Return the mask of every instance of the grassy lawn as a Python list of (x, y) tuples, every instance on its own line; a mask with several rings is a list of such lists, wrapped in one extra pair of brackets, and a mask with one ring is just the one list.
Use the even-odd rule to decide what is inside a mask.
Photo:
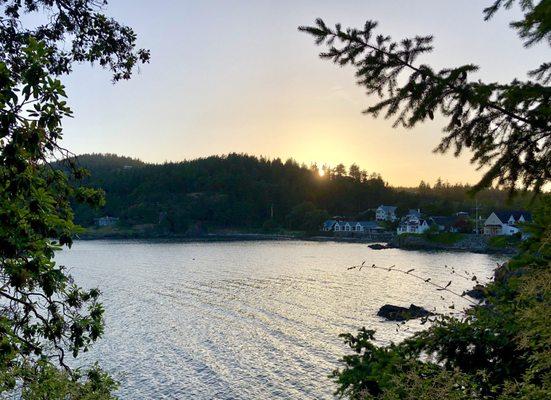
[(489, 239), (489, 245), (493, 247), (499, 248), (503, 248), (512, 246), (516, 246), (520, 241), (519, 237), (513, 236), (508, 236), (500, 235), (498, 236), (494, 236)]

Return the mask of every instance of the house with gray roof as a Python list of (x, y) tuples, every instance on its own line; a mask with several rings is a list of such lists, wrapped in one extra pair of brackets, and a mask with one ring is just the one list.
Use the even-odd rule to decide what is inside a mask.
[(376, 220), (379, 221), (389, 221), (393, 222), (397, 219), (396, 212), (397, 207), (393, 206), (380, 205), (376, 210)]
[(343, 232), (348, 233), (369, 234), (378, 233), (382, 233), (386, 230), (374, 221), (360, 221), (332, 220), (328, 220), (324, 222), (322, 230), (327, 231), (333, 231), (339, 233)]
[(358, 221), (355, 226), (355, 230), (356, 232), (369, 233), (380, 233), (384, 231), (384, 228), (374, 221)]
[(533, 218), (529, 212), (519, 210), (513, 211), (493, 211), (484, 223), (484, 234), (490, 236), (503, 235), (510, 236), (522, 231), (522, 223), (530, 222)]
[(400, 235), (408, 233), (409, 234), (421, 234), (429, 230), (432, 225), (434, 225), (433, 221), (429, 219), (420, 219), (414, 217), (410, 218), (405, 218), (400, 224), (397, 229), (397, 234)]
[(104, 216), (102, 217), (93, 219), (95, 223), (98, 227), (102, 227), (113, 226), (117, 224), (119, 220), (119, 218), (112, 217), (108, 216)]
[(323, 223), (322, 230), (327, 232), (333, 230), (335, 225), (337, 222), (337, 220), (331, 219), (329, 220), (327, 220)]

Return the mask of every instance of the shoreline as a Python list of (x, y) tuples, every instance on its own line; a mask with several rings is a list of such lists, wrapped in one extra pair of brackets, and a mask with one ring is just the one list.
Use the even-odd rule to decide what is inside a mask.
[(272, 241), (297, 241), (320, 242), (350, 243), (365, 244), (383, 244), (383, 247), (374, 251), (383, 251), (387, 249), (398, 249), (412, 251), (427, 251), (466, 252), (478, 254), (493, 254), (514, 255), (519, 251), (514, 248), (493, 248), (488, 246), (483, 248), (479, 247), (473, 248), (460, 247), (438, 243), (403, 243), (399, 246), (395, 240), (385, 240), (368, 237), (317, 236), (281, 234), (253, 233), (236, 233), (220, 233), (206, 234), (198, 236), (178, 235), (123, 234), (121, 233), (94, 235), (86, 234), (76, 237), (76, 240), (88, 241), (99, 240), (127, 240), (154, 241), (190, 243), (231, 242)]
[(311, 236), (305, 235), (266, 234), (258, 233), (236, 233), (224, 234), (217, 233), (213, 234), (206, 234), (197, 236), (181, 235), (154, 235), (132, 234), (110, 234), (94, 235), (84, 234), (76, 237), (77, 240), (89, 241), (94, 240), (154, 240), (190, 242), (222, 242), (245, 241), (289, 241), (296, 240), (303, 241), (326, 242), (359, 243), (364, 243), (368, 244), (375, 243), (387, 243), (387, 240), (375, 240), (370, 238), (356, 237)]

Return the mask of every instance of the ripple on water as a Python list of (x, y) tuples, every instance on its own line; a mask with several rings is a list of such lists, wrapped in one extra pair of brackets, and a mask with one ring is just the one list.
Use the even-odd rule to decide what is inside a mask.
[[(396, 330), (396, 324), (382, 321), (375, 313), (385, 303), (405, 305), (412, 303), (446, 312), (453, 301), (459, 309), (467, 303), (432, 290), (421, 282), (393, 273), (366, 268), (361, 271), (347, 271), (348, 266), (361, 263), (413, 268), (420, 274), (445, 284), (452, 278), (445, 264), (482, 277), (489, 277), (497, 262), (503, 262), (503, 257), (477, 254), (410, 252), (393, 249), (376, 252), (361, 244), (294, 242), (198, 243), (151, 243), (135, 241), (91, 241), (76, 243), (71, 250), (61, 252), (57, 259), (70, 268), (78, 283), (86, 287), (99, 286), (103, 292), (107, 326), (105, 337), (80, 361), (86, 363), (98, 360), (121, 381), (120, 397), (124, 399), (249, 399), (253, 398), (286, 399), (330, 399), (335, 388), (327, 376), (346, 350), (338, 337), (338, 333), (355, 331), (362, 326), (377, 329), (378, 344), (401, 340), (422, 328), (418, 321), (411, 321)], [(472, 282), (455, 277), (453, 287), (459, 291), (470, 288)]]

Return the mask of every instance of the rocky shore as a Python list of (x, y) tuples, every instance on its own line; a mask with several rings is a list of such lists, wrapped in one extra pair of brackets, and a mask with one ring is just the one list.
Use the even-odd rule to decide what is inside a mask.
[(112, 240), (136, 239), (145, 240), (175, 240), (185, 242), (211, 242), (234, 241), (268, 241), (299, 240), (323, 242), (366, 243), (371, 249), (383, 251), (394, 248), (409, 250), (426, 250), (459, 251), (482, 253), (516, 254), (517, 250), (514, 246), (498, 247), (492, 246), (488, 238), (481, 235), (460, 235), (454, 242), (440, 242), (437, 238), (432, 240), (424, 235), (401, 235), (397, 236), (391, 233), (371, 235), (315, 235), (297, 232), (289, 233), (274, 233), (227, 231), (223, 232), (204, 233), (199, 235), (171, 234), (165, 234), (157, 232), (129, 230), (104, 230), (88, 229), (76, 238), (82, 240), (97, 240), (101, 239)]
[(488, 253), (511, 254), (515, 254), (519, 251), (515, 246), (493, 247), (490, 240), (487, 236), (482, 235), (466, 234), (458, 236), (456, 241), (450, 242), (439, 242), (437, 238), (432, 240), (424, 235), (401, 235), (397, 236), (387, 244), (389, 248), (395, 248), (415, 250), (436, 250), (459, 251), (465, 251), (477, 253)]

